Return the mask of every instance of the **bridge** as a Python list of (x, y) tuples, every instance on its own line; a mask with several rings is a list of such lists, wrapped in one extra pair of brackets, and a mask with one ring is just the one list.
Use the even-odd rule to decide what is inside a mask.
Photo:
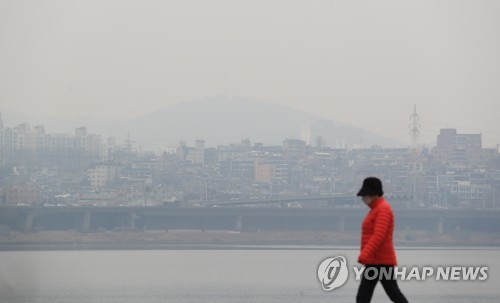
[[(182, 229), (215, 230), (330, 230), (342, 232), (346, 230), (359, 230), (362, 221), (368, 210), (365, 206), (349, 207), (306, 207), (298, 208), (274, 206), (244, 206), (243, 204), (227, 205), (220, 203), (202, 207), (174, 207), (160, 206), (138, 207), (89, 207), (24, 207), (4, 206), (0, 207), (0, 228), (5, 229), (29, 232), (43, 230), (74, 230), (84, 232), (93, 232), (105, 230), (165, 230)], [(395, 208), (396, 229), (426, 230), (441, 233), (458, 230), (485, 231), (500, 231), (500, 211), (490, 210), (436, 209), (417, 209)]]
[[(309, 196), (280, 196), (262, 199), (241, 199), (226, 201), (212, 201), (205, 204), (208, 206), (225, 206), (248, 205), (275, 204), (280, 204), (280, 206), (287, 206), (287, 203), (299, 202), (305, 206), (309, 206), (314, 203), (317, 202), (330, 207), (338, 205), (352, 205), (357, 203), (361, 204), (360, 198), (354, 195), (338, 194), (333, 194), (331, 195)], [(412, 201), (414, 197), (413, 194), (402, 193), (400, 194), (385, 195), (384, 197), (390, 201)]]

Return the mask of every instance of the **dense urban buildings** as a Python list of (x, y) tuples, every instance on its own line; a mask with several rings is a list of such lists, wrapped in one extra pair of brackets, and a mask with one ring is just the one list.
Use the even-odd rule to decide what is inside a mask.
[[(417, 157), (411, 148), (386, 148), (375, 146), (364, 148), (334, 148), (322, 145), (312, 146), (309, 125), (300, 130), (301, 139), (285, 138), (280, 146), (268, 146), (245, 139), (238, 143), (214, 147), (200, 138), (193, 146), (181, 141), (178, 146), (155, 151), (142, 151), (134, 148), (130, 139), (119, 145), (114, 138), (103, 140), (98, 134), (88, 134), (86, 127), (80, 127), (70, 134), (47, 134), (42, 126), (29, 127), (28, 123), (6, 128), (0, 120), (0, 205), (78, 206), (85, 205), (107, 206), (126, 205), (138, 205), (206, 206), (216, 201), (262, 200), (272, 198), (327, 196), (337, 197), (342, 207), (354, 207), (360, 202), (355, 197), (355, 192), (362, 179), (371, 175), (381, 177), (395, 207), (446, 208), (498, 208), (500, 192), (500, 158), (498, 149), (482, 147), (481, 134), (459, 134), (456, 129), (441, 129), (434, 148), (419, 148)], [(307, 207), (306, 201), (283, 204), (287, 207)]]

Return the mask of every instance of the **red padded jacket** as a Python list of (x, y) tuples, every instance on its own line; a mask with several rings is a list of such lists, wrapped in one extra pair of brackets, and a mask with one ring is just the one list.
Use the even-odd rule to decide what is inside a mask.
[(382, 197), (381, 197), (369, 203), (370, 211), (366, 216), (362, 224), (361, 250), (358, 258), (358, 262), (365, 265), (396, 265), (397, 263), (393, 242), (394, 218), (392, 209), (388, 202)]

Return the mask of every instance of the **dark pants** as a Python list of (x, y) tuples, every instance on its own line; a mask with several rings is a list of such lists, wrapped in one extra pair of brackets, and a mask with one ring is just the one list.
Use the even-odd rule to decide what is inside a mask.
[[(392, 266), (370, 265), (366, 265), (361, 280), (356, 298), (356, 303), (368, 303), (370, 302), (376, 285), (379, 280), (388, 296), (392, 302), (399, 303), (407, 303), (407, 300), (398, 287), (397, 282), (394, 276), (394, 273)], [(375, 267), (379, 273), (381, 268), (385, 268), (385, 270), (392, 270), (390, 276), (386, 276), (382, 275), (370, 280), (366, 278), (364, 274), (369, 267)], [(371, 271), (369, 277), (373, 277), (372, 273)]]

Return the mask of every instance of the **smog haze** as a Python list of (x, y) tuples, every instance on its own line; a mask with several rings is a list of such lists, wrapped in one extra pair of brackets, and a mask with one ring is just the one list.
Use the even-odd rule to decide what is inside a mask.
[(50, 119), (64, 119), (77, 122), (138, 118), (170, 106), (198, 99), (235, 96), (281, 105), (372, 131), (403, 143), (409, 143), (408, 128), (409, 117), (415, 104), (421, 117), (421, 142), (432, 142), (441, 127), (453, 127), (465, 133), (482, 133), (484, 146), (495, 146), (500, 140), (496, 113), (500, 112), (500, 59), (499, 3), (494, 1), (382, 1), (372, 2), (350, 1), (39, 1), (1, 1), (0, 6), (0, 108), (7, 125), (24, 122), (50, 125)]

